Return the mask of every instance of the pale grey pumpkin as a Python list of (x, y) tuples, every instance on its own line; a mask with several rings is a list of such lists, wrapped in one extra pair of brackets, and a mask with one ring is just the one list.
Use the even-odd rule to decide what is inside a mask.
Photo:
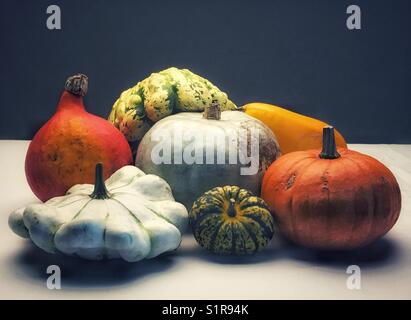
[[(143, 138), (139, 146), (136, 157), (136, 165), (146, 172), (158, 175), (166, 180), (170, 185), (176, 200), (184, 204), (186, 208), (190, 208), (195, 199), (206, 191), (216, 186), (235, 185), (251, 191), (259, 196), (262, 178), (268, 166), (280, 156), (279, 146), (273, 132), (260, 121), (240, 111), (223, 111), (213, 108), (207, 108), (204, 114), (191, 112), (174, 114), (161, 120), (152, 127)], [(257, 164), (257, 172), (252, 175), (241, 175), (241, 168), (248, 167), (237, 160), (235, 164), (229, 164), (230, 155), (229, 142), (237, 140), (237, 150), (241, 155), (248, 151), (250, 156), (251, 146), (250, 141), (258, 142), (257, 156), (252, 161)], [(183, 159), (190, 149), (194, 149), (193, 144), (194, 139), (189, 140), (190, 135), (194, 137), (197, 134), (204, 137), (216, 135), (223, 138), (217, 141), (198, 140), (195, 147), (203, 152), (203, 163), (188, 163)], [(224, 143), (225, 147), (224, 153), (225, 163), (216, 164), (217, 156), (212, 164), (206, 164), (206, 153), (214, 150), (215, 154)], [(172, 153), (171, 163), (159, 163), (158, 155), (163, 156), (163, 160), (167, 158), (166, 154), (159, 152), (160, 148)], [(168, 145), (164, 142), (169, 136), (172, 150), (160, 147)], [(180, 156), (182, 160), (181, 164), (176, 163)], [(179, 139), (181, 133), (186, 139)], [(191, 155), (198, 154), (192, 150)]]

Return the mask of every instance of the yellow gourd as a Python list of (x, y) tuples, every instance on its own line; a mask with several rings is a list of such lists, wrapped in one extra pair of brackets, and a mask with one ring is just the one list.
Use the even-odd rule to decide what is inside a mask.
[[(322, 138), (323, 128), (328, 125), (322, 121), (299, 114), (274, 105), (263, 103), (251, 103), (243, 106), (243, 110), (249, 115), (258, 119), (271, 129), (276, 136), (283, 154), (295, 151), (299, 151), (313, 149), (320, 149), (322, 145)], [(337, 147), (347, 148), (345, 139), (339, 132), (335, 131), (335, 136)]]

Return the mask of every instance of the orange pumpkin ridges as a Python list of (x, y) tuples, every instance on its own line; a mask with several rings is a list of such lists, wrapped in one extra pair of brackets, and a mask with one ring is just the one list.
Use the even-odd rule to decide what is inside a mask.
[(279, 223), (282, 233), (288, 238), (294, 242), (307, 247), (323, 249), (350, 249), (364, 246), (378, 239), (388, 232), (394, 225), (399, 217), (401, 206), (401, 195), (399, 185), (390, 170), (377, 160), (367, 155), (344, 148), (339, 148), (337, 153), (333, 128), (327, 126), (323, 131), (323, 149), (293, 152), (285, 155), (276, 160), (268, 169), (263, 179), (262, 188), (262, 197), (268, 205), (272, 213)]
[(56, 112), (36, 134), (30, 144), (25, 161), (25, 168), (27, 180), (33, 192), (40, 200), (45, 201), (53, 197), (63, 195), (72, 185), (84, 183), (93, 183), (96, 164), (101, 162), (105, 168), (104, 178), (107, 178), (118, 169), (132, 162), (132, 156), (130, 148), (126, 140), (119, 130), (106, 120), (89, 113), (84, 108), (83, 99), (88, 87), (88, 78), (84, 75), (79, 74), (69, 78), (66, 83), (64, 91), (61, 96)]

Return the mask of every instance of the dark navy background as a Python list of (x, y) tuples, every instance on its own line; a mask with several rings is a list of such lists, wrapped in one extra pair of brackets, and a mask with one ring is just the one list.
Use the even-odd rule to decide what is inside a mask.
[[(47, 0), (0, 0), (0, 139), (30, 139), (39, 127), (52, 115), (67, 76), (79, 72), (89, 75), (90, 85), (86, 103), (89, 111), (105, 117), (109, 114), (112, 104), (121, 91), (131, 86), (151, 73), (171, 66), (184, 67), (207, 78), (222, 89), (239, 105), (253, 101), (262, 101), (285, 106), (302, 113), (319, 118), (335, 125), (352, 143), (411, 143), (411, 0), (281, 0), (215, 0), (133, 1), (73, 0), (67, 1)], [(349, 4), (361, 5), (362, 13), (362, 31), (349, 31), (346, 27), (346, 9)], [(62, 12), (62, 30), (49, 31), (46, 27), (46, 8), (53, 4), (59, 5)]]

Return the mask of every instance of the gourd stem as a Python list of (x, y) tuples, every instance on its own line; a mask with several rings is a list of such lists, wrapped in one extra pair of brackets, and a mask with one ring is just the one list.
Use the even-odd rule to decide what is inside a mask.
[(104, 181), (103, 168), (103, 164), (99, 162), (96, 166), (95, 171), (95, 179), (94, 190), (90, 197), (94, 199), (105, 199), (109, 198), (109, 193), (107, 189), (106, 188)]
[(340, 155), (337, 151), (336, 146), (334, 131), (334, 127), (330, 126), (327, 126), (323, 128), (323, 141), (322, 150), (319, 156), (322, 159), (336, 159), (340, 157)]
[(234, 199), (230, 199), (229, 204), (228, 210), (227, 211), (227, 215), (230, 217), (235, 217), (237, 212), (236, 213), (235, 205), (235, 201)]
[(77, 74), (70, 77), (66, 80), (65, 86), (65, 90), (75, 95), (80, 96), (84, 96), (87, 94), (88, 88), (88, 78), (86, 75), (82, 74)]
[(221, 118), (221, 108), (217, 100), (212, 100), (212, 101), (211, 105), (209, 105), (205, 106), (204, 112), (203, 114), (203, 118), (210, 120), (220, 120)]

